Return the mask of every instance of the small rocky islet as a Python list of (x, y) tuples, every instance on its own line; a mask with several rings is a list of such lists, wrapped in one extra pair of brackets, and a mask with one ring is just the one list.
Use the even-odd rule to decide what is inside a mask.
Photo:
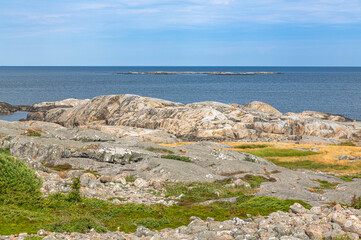
[[(119, 206), (126, 203), (152, 205), (161, 204), (167, 207), (175, 206), (182, 203), (182, 195), (168, 196), (164, 190), (169, 183), (202, 183), (225, 182), (226, 187), (242, 186), (252, 190), (251, 195), (300, 200), (312, 205), (310, 210), (295, 202), (287, 211), (278, 211), (266, 216), (250, 216), (244, 219), (234, 218), (224, 221), (217, 221), (209, 217), (201, 219), (195, 216), (190, 219), (189, 225), (173, 229), (151, 230), (139, 225), (135, 233), (114, 232), (98, 233), (93, 230), (87, 233), (58, 233), (41, 230), (36, 234), (2, 235), (0, 239), (24, 239), (37, 237), (47, 239), (322, 239), (358, 239), (361, 235), (361, 211), (345, 205), (334, 205), (339, 203), (351, 205), (356, 196), (361, 196), (360, 178), (355, 177), (349, 182), (331, 172), (288, 169), (271, 161), (234, 147), (230, 142), (247, 142), (251, 145), (261, 141), (271, 144), (291, 143), (314, 148), (294, 150), (317, 155), (318, 146), (338, 145), (352, 142), (353, 146), (349, 146), (353, 155), (340, 160), (359, 168), (361, 133), (361, 123), (342, 116), (310, 111), (283, 114), (266, 103), (254, 102), (244, 105), (207, 102), (184, 104), (133, 95), (99, 96), (90, 100), (69, 99), (57, 102), (48, 102), (25, 106), (14, 106), (0, 101), (0, 114), (10, 114), (19, 110), (30, 112), (26, 120), (17, 122), (0, 121), (0, 148), (9, 150), (12, 155), (24, 160), (42, 180), (41, 192), (45, 197), (55, 192), (70, 193), (74, 177), (80, 180), (80, 193), (83, 197), (101, 199)], [(236, 202), (238, 197), (220, 198), (197, 203), (207, 205), (215, 201)], [(264, 179), (255, 187), (249, 179)]]

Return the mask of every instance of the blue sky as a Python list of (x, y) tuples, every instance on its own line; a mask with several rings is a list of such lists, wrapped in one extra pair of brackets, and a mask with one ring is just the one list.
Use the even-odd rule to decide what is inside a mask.
[(175, 65), (198, 66), (216, 65), (223, 66), (361, 66), (361, 0), (204, 0), (177, 1), (173, 0), (51, 0), (0, 0), (0, 65), (31, 66), (49, 65), (47, 66), (89, 66), (125, 66), (160, 65), (171, 66)]

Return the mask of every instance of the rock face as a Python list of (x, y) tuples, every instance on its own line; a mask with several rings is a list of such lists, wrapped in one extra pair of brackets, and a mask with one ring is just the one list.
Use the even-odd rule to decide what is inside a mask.
[(19, 110), (18, 109), (16, 106), (13, 106), (9, 104), (4, 102), (0, 102), (0, 115), (7, 115), (15, 112)]
[[(246, 185), (243, 180), (248, 175), (262, 176), (271, 180), (262, 183), (256, 195), (269, 196), (285, 199), (300, 199), (317, 206), (322, 202), (339, 202), (350, 203), (354, 195), (361, 196), (361, 190), (360, 185), (361, 179), (355, 179), (351, 182), (345, 182), (339, 178), (321, 173), (304, 171), (295, 171), (277, 166), (267, 160), (245, 153), (223, 149), (231, 146), (205, 141), (174, 147), (167, 147), (139, 141), (132, 139), (121, 139), (106, 133), (91, 129), (66, 128), (52, 123), (42, 126), (37, 122), (23, 122), (11, 123), (4, 121), (0, 121), (0, 148), (9, 148), (12, 155), (26, 160), (31, 167), (44, 171), (62, 166), (78, 170), (68, 172), (66, 177), (70, 180), (74, 177), (80, 176), (87, 171), (92, 171), (104, 176), (97, 182), (106, 183), (120, 175), (131, 174), (146, 181), (139, 180), (134, 184), (139, 188), (146, 187), (151, 179), (161, 179), (165, 181), (200, 182), (213, 182), (219, 180), (225, 180), (229, 178), (236, 184)], [(310, 188), (319, 187), (319, 183), (315, 179), (339, 183), (336, 189), (327, 189), (322, 193), (310, 192)], [(163, 158), (166, 153), (189, 158), (190, 162), (179, 161), (174, 159)], [(64, 185), (61, 181), (53, 185), (60, 187)], [(91, 193), (93, 188), (89, 187)]]
[(303, 112), (299, 114), (289, 113), (283, 115), (277, 110), (266, 103), (254, 102), (245, 105), (227, 104), (212, 102), (193, 103), (185, 105), (163, 100), (132, 95), (112, 95), (97, 97), (89, 101), (80, 102), (72, 107), (60, 107), (28, 114), (28, 120), (36, 120), (56, 123), (67, 127), (92, 126), (96, 129), (103, 128), (104, 125), (117, 126), (124, 126), (137, 128), (161, 130), (183, 139), (210, 139), (223, 140), (227, 139), (258, 140), (298, 140), (305, 136), (313, 136), (321, 138), (328, 138), (357, 141), (361, 141), (361, 123), (352, 121), (344, 117), (336, 115), (314, 112)]

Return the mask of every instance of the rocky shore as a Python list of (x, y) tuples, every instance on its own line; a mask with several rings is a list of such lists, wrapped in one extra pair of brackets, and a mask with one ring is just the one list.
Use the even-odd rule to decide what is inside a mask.
[[(261, 141), (297, 141), (306, 140), (321, 143), (336, 143), (342, 141), (361, 141), (361, 122), (351, 120), (343, 116), (311, 111), (305, 111), (301, 113), (287, 113), (283, 114), (268, 104), (260, 102), (254, 102), (243, 105), (235, 104), (226, 104), (215, 102), (203, 102), (187, 104), (186, 105), (169, 101), (132, 95), (111, 95), (97, 97), (90, 100), (80, 100), (70, 99), (57, 102), (42, 103), (29, 106), (21, 106), (22, 110), (32, 112), (28, 115), (27, 120), (41, 121), (54, 123), (71, 128), (75, 127), (99, 130), (118, 137), (135, 135), (144, 134), (151, 138), (158, 138), (158, 142), (174, 142), (176, 138), (183, 140), (208, 140), (219, 141), (224, 140)], [(9, 109), (2, 112), (9, 113)]]
[(292, 205), (289, 212), (275, 212), (266, 217), (242, 219), (236, 218), (221, 222), (214, 221), (211, 217), (204, 220), (194, 216), (188, 226), (184, 226), (174, 229), (164, 229), (160, 231), (153, 231), (141, 226), (138, 227), (136, 232), (131, 234), (117, 231), (117, 232), (98, 233), (93, 230), (86, 234), (76, 233), (54, 233), (43, 230), (39, 230), (37, 234), (30, 235), (23, 233), (18, 235), (6, 236), (0, 237), (1, 240), (24, 239), (28, 237), (43, 237), (43, 240), (64, 239), (97, 239), (101, 240), (112, 239), (141, 239), (148, 240), (183, 239), (214, 240), (233, 239), (237, 240), (252, 239), (292, 240), (325, 239), (347, 239), (358, 240), (361, 235), (361, 211), (337, 205), (333, 208), (323, 207), (314, 207), (309, 210), (296, 203)]
[[(316, 112), (289, 113), (283, 114), (268, 104), (256, 102), (243, 105), (208, 102), (184, 104), (133, 95), (112, 95), (83, 100), (69, 99), (57, 102), (40, 103), (29, 106), (15, 106), (0, 102), (0, 113), (10, 114), (21, 109), (30, 112), (26, 121), (12, 122), (0, 121), (0, 149), (9, 149), (11, 155), (23, 160), (34, 169), (42, 180), (41, 192), (45, 197), (57, 192), (67, 194), (71, 192), (74, 179), (79, 179), (81, 197), (101, 199), (116, 205), (133, 204), (176, 206), (182, 199), (182, 195), (165, 196), (165, 186), (170, 183), (217, 183), (227, 181), (227, 188), (240, 186), (244, 189), (252, 189), (252, 196), (264, 196), (288, 199), (301, 200), (314, 206), (309, 210), (295, 203), (288, 212), (275, 212), (266, 217), (253, 216), (246, 219), (234, 218), (224, 221), (194, 217), (189, 225), (176, 228), (152, 231), (139, 225), (135, 233), (114, 232), (98, 233), (93, 230), (88, 233), (54, 233), (41, 230), (35, 235), (23, 234), (0, 237), (0, 239), (27, 239), (37, 237), (45, 239), (322, 239), (338, 239), (342, 236), (357, 240), (361, 235), (361, 210), (340, 206), (335, 203), (351, 204), (355, 196), (361, 196), (361, 178), (346, 181), (334, 175), (319, 171), (295, 170), (278, 166), (270, 161), (242, 151), (235, 151), (234, 147), (217, 141), (225, 140), (249, 142), (259, 141), (274, 142), (284, 141), (315, 146), (309, 149), (291, 149), (298, 151), (318, 152), (317, 144), (337, 144), (352, 141), (356, 144), (361, 141), (361, 123), (341, 116)], [(207, 205), (218, 201), (231, 203), (237, 201), (237, 197), (214, 199), (196, 204)], [(261, 179), (258, 185), (252, 186), (247, 179)], [(356, 165), (359, 154), (354, 151), (352, 160)], [(197, 140), (186, 144), (184, 140)], [(333, 187), (320, 187), (326, 183)]]

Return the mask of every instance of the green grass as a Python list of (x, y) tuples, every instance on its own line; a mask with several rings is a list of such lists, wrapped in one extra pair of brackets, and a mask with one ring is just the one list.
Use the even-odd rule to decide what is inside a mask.
[(252, 158), (248, 157), (247, 157), (243, 160), (245, 161), (252, 162), (256, 162), (256, 160)]
[(319, 153), (311, 151), (306, 151), (291, 149), (277, 149), (272, 148), (268, 149), (252, 150), (245, 151), (243, 152), (249, 153), (255, 155), (259, 157), (299, 157), (304, 156), (315, 155), (319, 154)]
[(176, 160), (186, 162), (191, 162), (191, 159), (190, 158), (185, 156), (181, 156), (170, 154), (166, 155), (162, 155), (161, 158), (168, 159)]
[(345, 181), (345, 182), (349, 182), (353, 181), (353, 179), (357, 178), (361, 178), (361, 174), (360, 173), (358, 174), (344, 175), (336, 176), (339, 178)]
[(241, 144), (243, 145), (234, 146), (235, 148), (240, 149), (250, 149), (265, 148), (270, 146), (271, 145), (263, 144)]
[(239, 196), (243, 196), (250, 191), (243, 186), (234, 186), (236, 187), (225, 186), (232, 181), (230, 179), (224, 182), (215, 182), (207, 183), (199, 182), (187, 183), (189, 184), (179, 182), (175, 183), (167, 183), (165, 188), (166, 192), (166, 197), (184, 195), (181, 199), (182, 204), (196, 203), (203, 202), (209, 200), (223, 198), (234, 197)]
[(30, 132), (32, 133), (28, 133), (27, 136), (34, 137), (41, 137), (41, 133), (37, 132)]
[(351, 203), (351, 207), (355, 208), (356, 209), (361, 209), (361, 196), (357, 197), (356, 198), (356, 194), (352, 199)]
[(127, 183), (131, 183), (136, 181), (134, 180), (138, 179), (133, 175), (129, 175), (128, 177), (127, 175), (125, 179)]
[(319, 170), (323, 171), (330, 170), (348, 170), (352, 168), (352, 166), (337, 164), (330, 164), (320, 163), (308, 160), (294, 161), (282, 161), (275, 159), (271, 158), (267, 158), (267, 160), (268, 160), (279, 166), (287, 168), (294, 170), (301, 169), (314, 170), (312, 171)]
[(319, 187), (315, 187), (312, 189), (319, 190), (329, 189), (333, 189), (339, 184), (337, 183), (332, 183), (325, 180), (324, 180), (317, 179), (313, 180), (319, 182), (320, 186)]
[(257, 188), (262, 184), (260, 183), (267, 182), (275, 182), (276, 180), (276, 179), (269, 177), (271, 178), (267, 178), (263, 176), (257, 176), (249, 174), (247, 174), (241, 179), (250, 184), (251, 188)]
[(208, 205), (198, 205), (190, 204), (167, 206), (159, 204), (148, 206), (141, 204), (132, 204), (116, 205), (104, 200), (81, 198), (79, 194), (80, 184), (78, 179), (73, 179), (72, 190), (69, 194), (56, 193), (45, 197), (40, 197), (40, 188), (41, 182), (36, 176), (33, 170), (29, 169), (24, 163), (11, 157), (7, 150), (0, 150), (0, 197), (0, 235), (7, 235), (25, 232), (31, 234), (35, 233), (40, 229), (59, 232), (86, 232), (93, 228), (98, 232), (115, 231), (119, 227), (120, 231), (133, 232), (140, 225), (153, 229), (174, 228), (188, 224), (190, 216), (197, 216), (203, 219), (211, 217), (218, 221), (223, 221), (235, 217), (246, 218), (248, 213), (255, 216), (268, 214), (278, 210), (287, 211), (293, 203), (298, 202), (309, 208), (307, 204), (301, 201), (291, 200), (282, 200), (270, 197), (258, 197), (246, 195), (247, 190), (239, 186), (233, 187), (225, 186), (231, 181), (210, 183), (167, 184), (167, 196), (178, 196), (183, 193), (185, 195), (183, 199), (187, 199), (189, 203), (218, 198), (238, 196), (236, 203), (215, 203)]
[(338, 144), (331, 144), (334, 146), (356, 146), (356, 144), (354, 142), (350, 141), (346, 142), (342, 142)]
[(174, 152), (170, 150), (162, 148), (158, 148), (150, 147), (146, 149), (149, 151), (158, 153), (167, 154), (174, 154)]

